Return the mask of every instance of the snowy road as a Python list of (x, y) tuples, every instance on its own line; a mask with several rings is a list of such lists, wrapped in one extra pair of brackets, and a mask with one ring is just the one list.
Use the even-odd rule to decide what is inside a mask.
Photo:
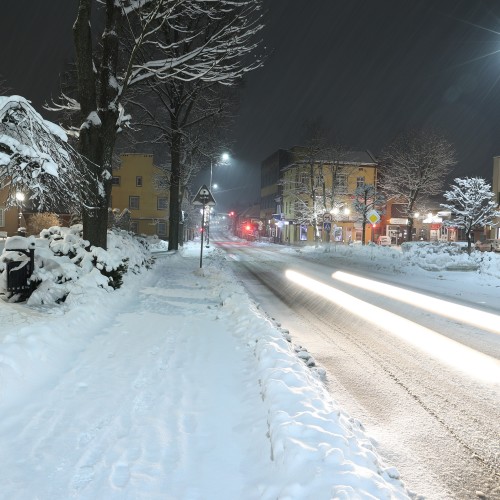
[[(500, 374), (500, 336), (497, 331), (499, 321), (494, 322), (491, 332), (443, 315), (447, 306), (441, 304), (439, 314), (391, 299), (332, 279), (331, 274), (338, 270), (351, 273), (353, 266), (358, 275), (408, 288), (436, 297), (473, 308), (479, 307), (486, 314), (498, 314), (498, 292), (472, 287), (464, 278), (464, 273), (455, 273), (435, 281), (378, 270), (374, 262), (352, 264), (335, 258), (327, 265), (309, 260), (302, 255), (281, 252), (282, 247), (248, 245), (220, 240), (218, 244), (227, 251), (234, 270), (261, 307), (291, 332), (295, 341), (305, 346), (328, 371), (328, 386), (333, 397), (353, 416), (360, 419), (378, 442), (385, 457), (397, 467), (409, 488), (431, 499), (500, 498), (500, 407), (499, 402)], [(351, 312), (321, 296), (318, 291), (323, 287), (334, 287), (356, 301)], [(385, 324), (373, 325), (372, 305), (394, 314)], [(399, 335), (386, 331), (397, 316), (408, 319)], [(438, 347), (414, 344), (416, 335), (428, 335), (439, 342)], [(296, 284), (284, 277), (287, 269), (292, 269), (302, 276)], [(455, 348), (464, 350), (465, 362), (456, 363)], [(309, 291), (301, 286), (307, 279), (313, 280)], [(487, 316), (486, 324), (491, 324), (493, 316)]]

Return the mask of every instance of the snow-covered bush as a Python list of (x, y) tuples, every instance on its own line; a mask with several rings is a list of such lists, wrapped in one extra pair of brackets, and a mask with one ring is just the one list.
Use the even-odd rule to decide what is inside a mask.
[(48, 212), (41, 212), (30, 215), (27, 221), (27, 230), (28, 234), (37, 236), (44, 229), (48, 227), (57, 226), (61, 223), (58, 215), (54, 213)]
[(130, 211), (126, 208), (122, 211), (118, 209), (114, 209), (108, 208), (108, 228), (115, 228), (122, 229), (128, 231), (130, 230), (131, 215)]
[[(108, 231), (108, 250), (91, 246), (82, 237), (82, 225), (76, 225), (69, 228), (55, 226), (42, 231), (36, 242), (34, 271), (31, 278), (34, 290), (27, 302), (31, 305), (62, 303), (72, 294), (81, 294), (84, 288), (99, 287), (109, 291), (120, 287), (124, 276), (127, 272), (138, 273), (145, 267), (149, 267), (152, 262), (147, 240), (143, 238), (138, 238), (128, 232), (116, 229)], [(6, 262), (10, 259), (9, 253), (4, 251), (0, 258), (0, 295), (8, 299), (6, 276)]]

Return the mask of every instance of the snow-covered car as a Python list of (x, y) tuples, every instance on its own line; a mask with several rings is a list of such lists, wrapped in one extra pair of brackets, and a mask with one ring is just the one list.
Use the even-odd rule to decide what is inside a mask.
[(388, 236), (384, 236), (382, 235), (377, 238), (377, 244), (381, 246), (391, 246), (391, 238)]
[(482, 241), (476, 242), (476, 249), (480, 250), (481, 251), (489, 251), (500, 252), (500, 239), (487, 239)]

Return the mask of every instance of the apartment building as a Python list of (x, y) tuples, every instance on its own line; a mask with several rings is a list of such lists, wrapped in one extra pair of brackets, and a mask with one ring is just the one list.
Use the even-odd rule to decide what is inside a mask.
[[(287, 164), (280, 167), (276, 200), (280, 203), (281, 213), (275, 214), (274, 219), (266, 220), (272, 233), (280, 235), (280, 242), (294, 244), (312, 242), (326, 237), (335, 242), (362, 241), (362, 224), (352, 205), (354, 193), (357, 187), (377, 183), (377, 161), (369, 151), (345, 151), (334, 160), (311, 159), (306, 148), (297, 145), (287, 150), (285, 154), (277, 152), (270, 156), (263, 164), (263, 169), (279, 159), (287, 160)], [(366, 226), (365, 242), (373, 240), (376, 226), (370, 224)], [(266, 189), (271, 192), (269, 185)]]
[(121, 154), (120, 163), (113, 171), (111, 202), (111, 208), (121, 210), (128, 209), (131, 214), (131, 221), (130, 230), (138, 234), (155, 235), (164, 240), (168, 237), (168, 191), (156, 188), (157, 181), (162, 172), (154, 163), (152, 154)]

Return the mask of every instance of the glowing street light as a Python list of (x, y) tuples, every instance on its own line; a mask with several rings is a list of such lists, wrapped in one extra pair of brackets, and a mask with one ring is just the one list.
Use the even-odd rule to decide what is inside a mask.
[(225, 152), (221, 154), (220, 161), (216, 161), (214, 166), (214, 164), (213, 160), (211, 157), (210, 166), (210, 181), (209, 185), (211, 190), (216, 186), (212, 184), (213, 174), (213, 167), (218, 165), (220, 163), (225, 163), (229, 162), (230, 158), (229, 153)]
[[(211, 191), (215, 188), (217, 188), (217, 184), (213, 184), (213, 171), (214, 163), (212, 157), (210, 160), (210, 181), (209, 185), (210, 187), (210, 191)], [(220, 163), (227, 163), (230, 158), (229, 153), (225, 152), (221, 154), (220, 158), (220, 162), (216, 160), (215, 166), (219, 164)], [(207, 242), (206, 246), (209, 247), (210, 236), (210, 211), (208, 215), (207, 232)]]
[(20, 227), (21, 229), (22, 209), (22, 204), (25, 199), (25, 197), (24, 193), (18, 191), (17, 193), (16, 191), (15, 197), (17, 201), (18, 211), (18, 224), (17, 228), (19, 233)]

